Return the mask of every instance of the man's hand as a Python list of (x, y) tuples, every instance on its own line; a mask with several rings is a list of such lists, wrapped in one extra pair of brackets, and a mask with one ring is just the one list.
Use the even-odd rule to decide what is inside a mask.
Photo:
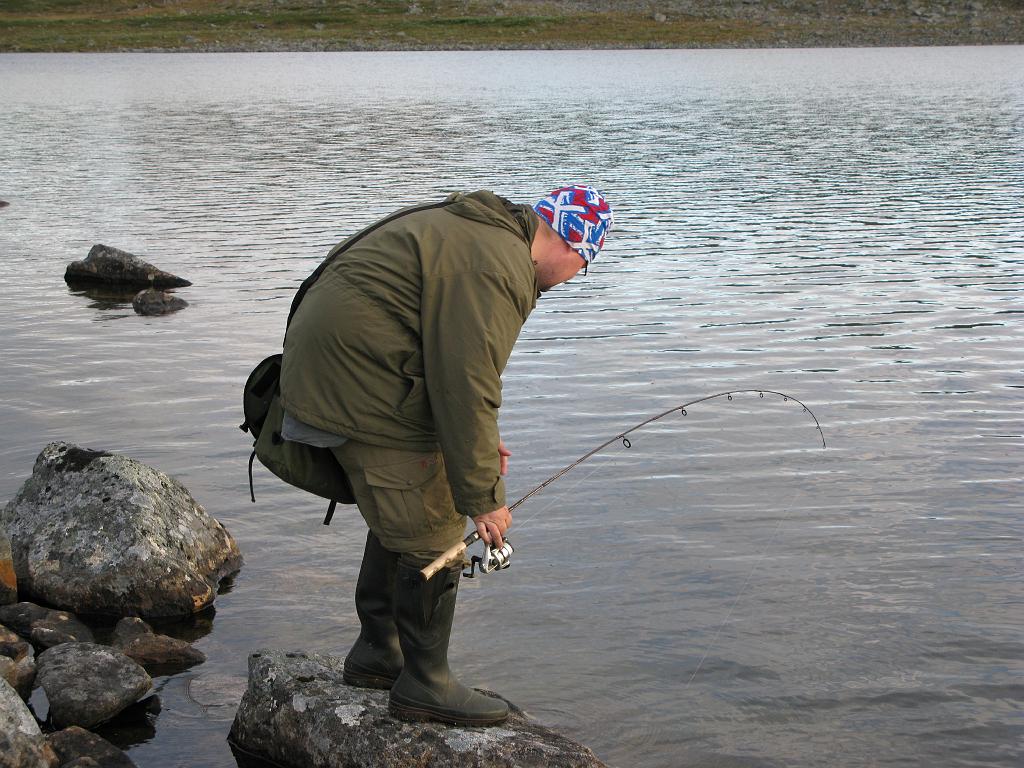
[(502, 476), (507, 475), (508, 467), (508, 458), (513, 454), (505, 446), (504, 441), (499, 441), (498, 450), (500, 458), (500, 473)]
[(512, 517), (507, 505), (494, 511), (473, 517), (477, 531), (484, 542), (492, 547), (499, 548), (503, 546), (503, 534), (511, 527)]

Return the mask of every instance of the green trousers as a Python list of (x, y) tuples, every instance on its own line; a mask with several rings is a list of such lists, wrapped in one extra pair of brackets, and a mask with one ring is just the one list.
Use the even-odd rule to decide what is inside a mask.
[(402, 554), (406, 560), (428, 563), (464, 537), (467, 518), (456, 511), (440, 451), (426, 452), (385, 448), (349, 440), (342, 445), (331, 450), (350, 480), (358, 507), (369, 528), (387, 550)]

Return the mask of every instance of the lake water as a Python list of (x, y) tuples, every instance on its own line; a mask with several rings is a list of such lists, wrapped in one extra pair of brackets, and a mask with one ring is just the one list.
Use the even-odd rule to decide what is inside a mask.
[[(496, 690), (620, 768), (675, 766), (1017, 766), (1024, 756), (1024, 47), (942, 49), (0, 56), (0, 172), (3, 360), (0, 370), (0, 501), (13, 497), (45, 443), (60, 439), (128, 454), (178, 477), (238, 539), (247, 563), (210, 620), (186, 630), (209, 660), (184, 674), (156, 679), (164, 710), (146, 727), (109, 732), (143, 768), (234, 766), (225, 740), (248, 653), (263, 646), (345, 653), (358, 628), (351, 599), (365, 530), (351, 509), (323, 527), (323, 504), (256, 471), (256, 505), (247, 498), (247, 438), (238, 431), (240, 388), (251, 365), (278, 349), (292, 292), (338, 239), (397, 207), (481, 187), (527, 202), (566, 182), (585, 181), (605, 189), (618, 215), (607, 249), (591, 272), (543, 297), (506, 370), (502, 433), (514, 453), (508, 484), (513, 500), (602, 441), (675, 404), (727, 390), (780, 390), (806, 403), (821, 422), (828, 449), (798, 404), (755, 392), (698, 404), (607, 449), (516, 511), (513, 568), (463, 587), (451, 656), (464, 681)], [(97, 242), (121, 247), (192, 280), (186, 311), (163, 318), (138, 318), (126, 302), (68, 291), (62, 270)]]

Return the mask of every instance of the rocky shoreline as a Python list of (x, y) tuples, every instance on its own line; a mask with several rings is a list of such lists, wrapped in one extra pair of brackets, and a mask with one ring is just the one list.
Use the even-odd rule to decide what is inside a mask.
[(561, 4), (546, 0), (484, 0), (463, 4), (416, 1), (381, 6), (359, 0), (341, 7), (308, 0), (295, 0), (287, 5), (257, 0), (239, 8), (225, 8), (207, 0), (201, 0), (171, 14), (160, 6), (137, 6), (130, 10), (105, 9), (94, 2), (57, 17), (57, 10), (0, 14), (0, 51), (126, 51), (201, 52), (461, 50), (925, 46), (1024, 44), (1024, 3), (1008, 0), (970, 0), (961, 3), (938, 0), (683, 0), (577, 0)]
[[(0, 509), (0, 768), (131, 768), (134, 764), (125, 752), (92, 731), (156, 718), (162, 708), (153, 677), (178, 674), (204, 662), (207, 657), (187, 641), (158, 633), (141, 617), (179, 623), (209, 611), (223, 583), (242, 567), (242, 556), (232, 536), (173, 478), (126, 456), (55, 441), (44, 448), (17, 496)], [(260, 650), (250, 655), (247, 690), (230, 702), (238, 706), (228, 739), (236, 754), (258, 757), (289, 768), (397, 768), (408, 765), (462, 768), (484, 764), (533, 768), (603, 768), (603, 764), (589, 749), (533, 721), (513, 705), (510, 720), (498, 727), (462, 727), (396, 720), (389, 712), (387, 690), (357, 688), (344, 683), (344, 658), (297, 651)]]

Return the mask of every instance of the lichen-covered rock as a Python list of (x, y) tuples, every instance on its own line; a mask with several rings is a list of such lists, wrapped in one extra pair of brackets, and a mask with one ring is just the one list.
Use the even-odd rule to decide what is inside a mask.
[(20, 602), (12, 605), (0, 606), (0, 622), (27, 638), (38, 648), (45, 649), (65, 642), (92, 642), (94, 638), (91, 630), (72, 613), (43, 607), (30, 602)]
[(50, 443), (38, 457), (31, 475), (14, 499), (0, 511), (0, 525), (8, 530), (21, 595), (82, 613), (120, 616), (181, 617), (200, 611), (213, 602), (219, 580), (239, 569), (243, 559), (233, 538), (217, 520), (207, 514), (183, 486), (165, 474), (125, 456), (84, 449), (65, 443)]
[(186, 301), (167, 292), (151, 288), (139, 292), (132, 299), (133, 310), (138, 314), (146, 316), (157, 316), (171, 313), (189, 306)]
[(85, 260), (72, 262), (66, 269), (65, 280), (68, 284), (101, 283), (111, 285), (166, 288), (190, 286), (191, 282), (160, 269), (136, 256), (121, 250), (100, 244), (92, 247)]
[(17, 601), (17, 581), (13, 563), (11, 547), (9, 538), (4, 530), (0, 529), (0, 605), (6, 605)]
[(604, 765), (586, 748), (532, 721), (514, 706), (506, 724), (488, 728), (454, 727), (436, 723), (408, 723), (392, 718), (388, 712), (388, 691), (348, 687), (342, 680), (343, 659), (315, 654), (262, 651), (249, 656), (249, 684), (232, 725), (229, 740), (241, 750), (292, 768), (400, 768), (429, 765), (433, 768), (514, 768), (599, 768)]
[(58, 763), (57, 756), (46, 741), (35, 719), (25, 703), (14, 689), (5, 680), (0, 680), (0, 768), (54, 768)]
[[(58, 757), (62, 768), (73, 765), (77, 768), (84, 768), (88, 765), (95, 765), (104, 768), (135, 768), (133, 761), (121, 750), (113, 744), (99, 736), (77, 726), (73, 726), (48, 735), (47, 739)], [(83, 762), (90, 759), (91, 763)]]
[(148, 673), (168, 674), (174, 671), (180, 671), (205, 661), (205, 655), (185, 641), (163, 635), (156, 634), (148, 624), (139, 618), (123, 618), (116, 625), (112, 639), (112, 644), (145, 668)]
[(51, 648), (39, 655), (37, 662), (37, 680), (46, 693), (50, 708), (50, 718), (60, 727), (75, 725), (88, 728), (110, 719), (140, 699), (151, 688), (151, 679), (141, 666), (113, 648), (92, 643), (68, 643)]

